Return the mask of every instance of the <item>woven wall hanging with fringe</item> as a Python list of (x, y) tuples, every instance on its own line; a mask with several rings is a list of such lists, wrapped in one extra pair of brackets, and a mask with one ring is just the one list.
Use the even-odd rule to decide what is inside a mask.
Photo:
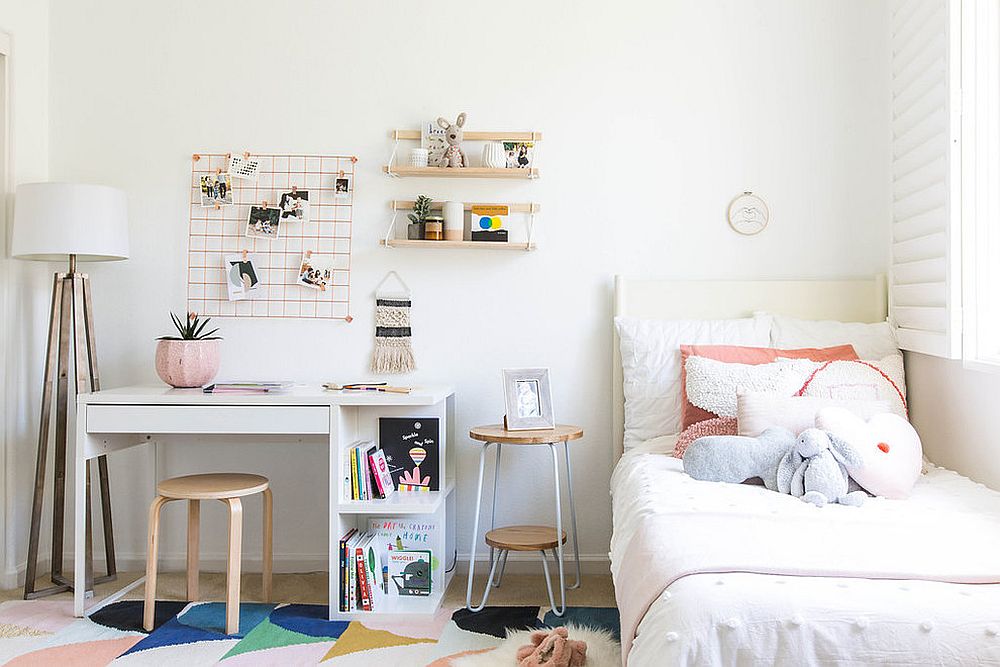
[[(379, 374), (394, 374), (412, 372), (416, 367), (411, 342), (411, 329), (410, 310), (412, 302), (410, 289), (395, 271), (390, 271), (377, 286), (375, 290), (376, 307), (375, 318), (375, 344), (371, 366), (372, 372)], [(393, 276), (400, 285), (395, 289), (385, 288), (386, 282)]]

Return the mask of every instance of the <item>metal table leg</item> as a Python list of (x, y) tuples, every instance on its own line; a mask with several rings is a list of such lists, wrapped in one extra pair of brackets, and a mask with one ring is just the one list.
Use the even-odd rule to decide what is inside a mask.
[[(557, 562), (559, 574), (559, 582), (561, 598), (561, 609), (556, 609), (553, 603), (552, 610), (556, 616), (562, 616), (566, 608), (566, 592), (564, 566), (564, 553), (562, 535), (562, 518), (561, 495), (559, 475), (558, 452), (555, 443), (548, 443), (552, 457), (553, 471), (554, 475), (555, 497), (556, 529), (557, 545), (554, 551), (557, 555)], [(547, 585), (549, 584), (547, 562), (545, 570)], [(543, 549), (543, 560), (546, 558)], [(549, 592), (551, 597), (551, 586)]]
[(575, 499), (573, 489), (569, 446), (567, 441), (563, 441), (568, 491), (571, 513), (572, 532), (576, 570), (576, 581), (569, 589), (576, 589), (580, 587), (581, 583), (581, 570), (577, 522), (575, 503)]
[[(506, 561), (506, 553), (499, 554), (494, 559), (491, 547), (491, 563), (489, 577), (481, 601), (478, 606), (472, 606), (472, 594), (475, 564), (475, 558), (478, 541), (479, 522), (481, 507), (486, 455), (489, 447), (493, 443), (485, 442), (482, 447), (480, 459), (472, 540), (470, 551), (467, 587), (466, 606), (470, 611), (477, 612), (484, 608), (493, 584), (494, 577), (496, 573), (497, 567), (501, 560)], [(495, 475), (494, 494), (494, 506), (491, 521), (491, 526), (495, 520), (496, 491), (498, 476), (498, 471)], [(498, 450), (497, 468), (499, 471), (499, 443)]]

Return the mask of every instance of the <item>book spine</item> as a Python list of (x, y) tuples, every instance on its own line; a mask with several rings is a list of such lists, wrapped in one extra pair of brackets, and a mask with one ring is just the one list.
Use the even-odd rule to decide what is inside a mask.
[(371, 472), (371, 476), (374, 482), (374, 486), (379, 498), (385, 498), (386, 496), (385, 490), (382, 485), (381, 477), (378, 473), (378, 460), (374, 453), (368, 456), (369, 461), (369, 465)]
[(338, 572), (339, 584), (339, 592), (338, 607), (339, 611), (344, 612), (348, 610), (345, 607), (346, 596), (345, 595), (345, 582), (344, 577), (345, 567), (344, 556), (346, 549), (346, 540), (342, 538), (339, 544), (339, 552), (338, 556), (339, 568)]
[(359, 452), (359, 475), (361, 480), (363, 492), (362, 494), (364, 500), (371, 500), (371, 495), (368, 482), (368, 466), (363, 448)]
[(371, 611), (371, 597), (367, 582), (367, 578), (365, 573), (366, 569), (364, 561), (364, 554), (363, 549), (359, 548), (356, 551), (356, 566), (361, 609), (365, 611)]
[(356, 610), (357, 594), (356, 569), (354, 566), (351, 551), (349, 546), (345, 554), (345, 568), (347, 572), (348, 582), (348, 591), (349, 595), (348, 604), (348, 611), (352, 611)]
[(357, 449), (353, 448), (351, 451), (351, 471), (352, 499), (360, 499), (358, 484), (357, 469)]
[(386, 497), (395, 490), (392, 477), (388, 470), (388, 465), (384, 454), (381, 450), (376, 453), (377, 459), (376, 470)]

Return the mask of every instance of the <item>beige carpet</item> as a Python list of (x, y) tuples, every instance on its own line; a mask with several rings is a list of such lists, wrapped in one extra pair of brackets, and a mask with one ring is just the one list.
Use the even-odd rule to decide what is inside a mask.
[[(273, 600), (285, 603), (303, 603), (326, 604), (328, 575), (324, 572), (315, 573), (275, 574), (273, 582)], [(530, 605), (549, 606), (543, 576), (506, 574), (500, 588), (494, 589), (488, 602), (492, 605)], [(567, 591), (567, 604), (576, 606), (616, 607), (610, 575), (585, 575), (580, 589)], [(186, 578), (184, 573), (167, 573), (159, 574), (157, 599), (185, 599)], [(200, 596), (202, 600), (225, 600), (225, 575), (221, 573), (202, 573), (200, 581)], [(464, 606), (467, 578), (458, 574), (450, 585), (444, 603), (445, 607), (457, 608)], [(243, 601), (260, 600), (261, 591), (260, 574), (243, 575), (241, 582)], [(97, 586), (97, 597), (107, 596), (138, 577), (139, 573), (121, 573), (117, 582), (111, 582)], [(22, 589), (0, 591), (0, 601), (22, 599)], [(141, 586), (127, 594), (126, 599), (142, 599), (144, 590)], [(477, 577), (474, 592), (481, 596), (486, 579)], [(63, 593), (47, 599), (72, 599), (72, 593)], [(48, 579), (38, 579), (37, 588), (41, 589), (49, 585)]]

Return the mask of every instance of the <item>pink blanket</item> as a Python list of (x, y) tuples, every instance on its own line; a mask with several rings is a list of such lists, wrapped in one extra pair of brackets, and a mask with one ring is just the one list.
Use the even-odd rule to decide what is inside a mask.
[(931, 474), (939, 483), (923, 478), (909, 501), (870, 500), (861, 508), (833, 506), (819, 508), (760, 487), (694, 481), (678, 470), (659, 470), (644, 474), (641, 470), (624, 481), (633, 487), (630, 493), (621, 493), (622, 479), (617, 479), (615, 492), (616, 534), (613, 543), (613, 571), (621, 618), (621, 635), (625, 662), (639, 624), (650, 606), (672, 582), (691, 574), (743, 572), (786, 575), (930, 580), (958, 583), (1000, 583), (1000, 493), (977, 489), (976, 502), (967, 502), (958, 488), (973, 487), (973, 483), (951, 472), (939, 470)]

